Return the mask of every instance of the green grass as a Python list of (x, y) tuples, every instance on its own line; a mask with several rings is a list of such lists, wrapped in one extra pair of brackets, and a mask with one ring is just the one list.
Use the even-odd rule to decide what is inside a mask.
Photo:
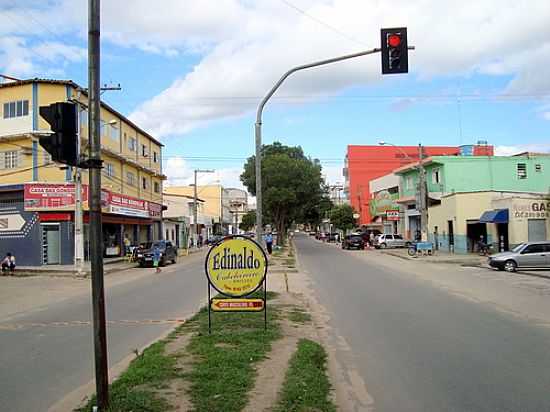
[[(208, 335), (208, 314), (206, 309), (201, 310), (186, 326), (193, 328), (198, 332), (192, 337), (187, 350), (196, 360), (191, 372), (185, 376), (191, 382), (190, 397), (196, 412), (209, 412), (214, 411), (235, 412), (239, 411), (246, 405), (248, 393), (253, 387), (255, 377), (254, 364), (264, 359), (271, 349), (272, 342), (280, 337), (280, 330), (277, 321), (276, 309), (272, 306), (268, 306), (268, 329), (264, 331), (264, 313), (228, 313), (218, 312), (212, 313), (212, 334)], [(268, 299), (274, 296), (273, 292), (268, 294)]]
[[(175, 376), (175, 358), (164, 354), (166, 341), (162, 340), (148, 347), (145, 351), (133, 360), (126, 371), (110, 386), (110, 399), (109, 412), (162, 412), (170, 410), (170, 406), (162, 399), (155, 397), (154, 389), (162, 387), (169, 380)], [(92, 406), (96, 404), (95, 395), (87, 405), (77, 411), (85, 412), (92, 411)]]
[(293, 308), (288, 314), (288, 319), (292, 321), (292, 322), (299, 323), (304, 324), (302, 323), (310, 322), (312, 318), (310, 314), (299, 308)]
[(327, 356), (322, 346), (317, 343), (307, 339), (301, 339), (298, 343), (298, 347), (291, 360), (284, 382), (279, 403), (275, 409), (275, 412), (333, 412), (337, 410), (329, 397), (330, 385), (326, 371)]

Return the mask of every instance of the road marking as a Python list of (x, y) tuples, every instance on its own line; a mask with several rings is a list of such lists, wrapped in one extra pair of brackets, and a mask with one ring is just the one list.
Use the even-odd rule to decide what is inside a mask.
[[(18, 330), (26, 328), (41, 327), (53, 327), (76, 326), (86, 326), (91, 325), (91, 321), (83, 321), (78, 320), (74, 321), (64, 321), (42, 322), (20, 323), (10, 323), (0, 324), (0, 330)], [(175, 318), (173, 319), (150, 319), (132, 320), (128, 319), (118, 320), (111, 320), (107, 321), (107, 324), (112, 325), (139, 325), (162, 324), (181, 324), (185, 323), (185, 319), (179, 319)]]

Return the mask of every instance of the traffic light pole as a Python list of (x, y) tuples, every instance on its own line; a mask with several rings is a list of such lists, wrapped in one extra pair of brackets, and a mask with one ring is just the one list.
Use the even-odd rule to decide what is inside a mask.
[(105, 306), (104, 286), (101, 202), (101, 171), (102, 163), (101, 156), (100, 127), (100, 0), (88, 0), (89, 10), (88, 56), (89, 62), (89, 112), (90, 116), (89, 129), (89, 155), (88, 164), (90, 168), (89, 173), (90, 251), (92, 286), (93, 326), (97, 404), (100, 412), (106, 411), (109, 403), (108, 386), (108, 372)]
[(256, 191), (256, 239), (259, 244), (263, 246), (263, 226), (262, 203), (262, 176), (261, 167), (262, 145), (262, 116), (264, 107), (268, 101), (287, 78), (292, 74), (298, 71), (354, 58), (377, 53), (381, 51), (381, 48), (375, 48), (370, 50), (315, 62), (295, 67), (287, 71), (278, 81), (261, 101), (257, 110), (257, 116), (255, 126), (255, 169)]
[(421, 144), (418, 145), (419, 155), (418, 154), (419, 160), (418, 166), (419, 174), (419, 192), (420, 200), (419, 204), (420, 208), (420, 216), (421, 238), (422, 241), (427, 241), (428, 239), (427, 222), (428, 224), (428, 200), (427, 189), (426, 176), (425, 169), (423, 163), (423, 148)]

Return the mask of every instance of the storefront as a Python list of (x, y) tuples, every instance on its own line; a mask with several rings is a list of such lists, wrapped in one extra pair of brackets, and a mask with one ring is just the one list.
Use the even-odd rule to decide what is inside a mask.
[[(40, 255), (29, 259), (29, 265), (54, 264), (72, 264), (74, 259), (74, 224), (75, 190), (74, 184), (52, 184), (31, 183), (20, 186), (23, 191), (23, 210), (31, 216), (36, 216), (38, 230), (37, 235), (38, 243), (36, 249), (40, 251)], [(102, 190), (102, 215), (103, 253), (105, 257), (123, 256), (125, 252), (125, 237), (129, 240), (131, 246), (161, 238), (161, 223), (162, 205), (133, 197)], [(84, 256), (87, 261), (89, 257), (89, 233), (88, 188), (86, 184), (82, 186), (83, 213)]]
[(494, 192), (485, 192), (457, 193), (442, 197), (440, 205), (429, 207), (428, 214), (429, 240), (437, 244), (440, 249), (458, 253), (466, 253), (477, 252), (477, 245), (481, 241), (490, 245), (494, 251), (507, 250), (520, 243), (528, 241), (548, 240), (550, 232), (550, 198), (546, 195), (532, 193)]

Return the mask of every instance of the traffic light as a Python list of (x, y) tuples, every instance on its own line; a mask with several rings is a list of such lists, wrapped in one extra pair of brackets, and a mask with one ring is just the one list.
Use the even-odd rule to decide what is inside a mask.
[(407, 28), (401, 28), (381, 29), (381, 45), (382, 67), (382, 74), (408, 73), (408, 56), (407, 33)]
[(41, 106), (39, 109), (40, 114), (50, 125), (53, 133), (49, 135), (39, 137), (39, 144), (52, 156), (52, 160), (61, 163), (73, 166), (77, 166), (79, 162), (77, 108), (75, 103), (58, 102), (47, 106)]

